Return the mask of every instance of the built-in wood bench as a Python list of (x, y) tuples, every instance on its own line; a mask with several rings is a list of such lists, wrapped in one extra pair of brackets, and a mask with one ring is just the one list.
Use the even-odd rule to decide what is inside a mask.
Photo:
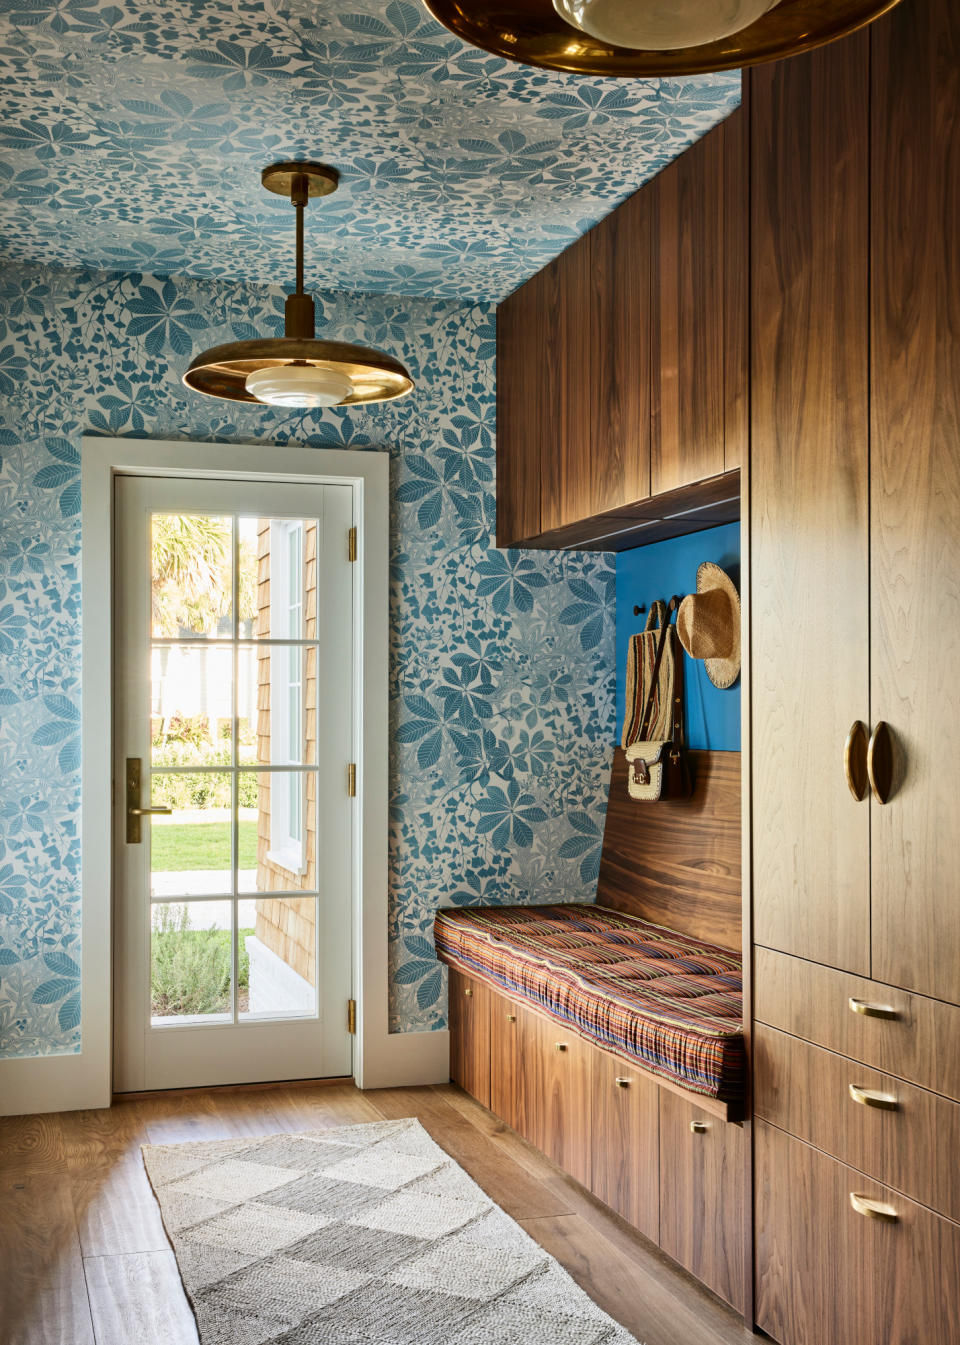
[[(450, 965), (451, 1078), (737, 1309), (743, 1311), (745, 1294), (743, 1090), (742, 1046), (733, 1005), (738, 993), (740, 909), (739, 754), (694, 754), (698, 786), (692, 798), (644, 806), (627, 800), (623, 755), (615, 758), (596, 906), (441, 911), (436, 926), (437, 953)], [(667, 1009), (646, 1023), (630, 1012), (630, 947), (651, 940), (650, 961), (673, 965), (662, 984), (677, 993), (654, 995), (655, 1004), (683, 1003), (684, 985), (675, 983), (687, 967), (691, 1000), (716, 998), (719, 1015), (701, 1014), (692, 1050), (684, 1056), (683, 1019), (699, 1016)], [(726, 1023), (728, 1041), (723, 1050), (704, 1048), (704, 1022)]]

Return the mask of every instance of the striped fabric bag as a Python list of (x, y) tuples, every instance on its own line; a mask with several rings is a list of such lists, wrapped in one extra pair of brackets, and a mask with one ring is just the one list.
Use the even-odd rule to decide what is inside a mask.
[(643, 716), (649, 700), (661, 624), (670, 619), (665, 603), (658, 600), (651, 605), (644, 631), (632, 636), (628, 642), (625, 690), (625, 712), (620, 745), (625, 749), (635, 742), (667, 740), (673, 737), (672, 706), (676, 673), (675, 627), (668, 630), (648, 725), (643, 733)]

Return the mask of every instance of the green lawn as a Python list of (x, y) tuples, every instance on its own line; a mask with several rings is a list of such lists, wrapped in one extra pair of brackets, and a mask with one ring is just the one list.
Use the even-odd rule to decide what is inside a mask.
[[(153, 826), (151, 838), (151, 868), (154, 873), (222, 869), (230, 865), (230, 823), (224, 822), (161, 824)], [(239, 869), (252, 869), (256, 867), (257, 825), (255, 821), (239, 821)]]

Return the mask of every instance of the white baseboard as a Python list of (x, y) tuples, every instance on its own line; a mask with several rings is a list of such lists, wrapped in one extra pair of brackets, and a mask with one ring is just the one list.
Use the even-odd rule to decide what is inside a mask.
[(36, 1058), (0, 1060), (0, 1116), (11, 1116), (62, 1111), (82, 1110), (109, 1107), (111, 1100), (109, 1070), (92, 1063), (90, 1057), (80, 1054)]
[(389, 1034), (371, 1041), (368, 1037), (364, 1044), (362, 1068), (357, 1077), (358, 1086), (363, 1089), (428, 1085), (450, 1082), (450, 1035), (448, 1030)]

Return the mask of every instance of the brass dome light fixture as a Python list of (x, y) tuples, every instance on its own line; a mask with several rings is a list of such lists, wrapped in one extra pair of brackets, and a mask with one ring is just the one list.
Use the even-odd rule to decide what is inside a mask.
[(511, 61), (585, 76), (668, 77), (732, 69), (788, 57), (828, 43), (860, 29), (896, 6), (900, 0), (491, 0), (423, 0), (431, 15), (465, 42)]
[(296, 211), (296, 289), (286, 298), (284, 336), (222, 344), (197, 355), (183, 376), (183, 383), (196, 391), (226, 400), (291, 408), (315, 408), (393, 400), (411, 391), (414, 385), (406, 368), (390, 355), (364, 346), (315, 339), (315, 302), (304, 290), (304, 211), (309, 198), (328, 196), (338, 188), (339, 176), (334, 168), (313, 162), (290, 161), (273, 164), (262, 171), (261, 181), (266, 190), (289, 197)]

